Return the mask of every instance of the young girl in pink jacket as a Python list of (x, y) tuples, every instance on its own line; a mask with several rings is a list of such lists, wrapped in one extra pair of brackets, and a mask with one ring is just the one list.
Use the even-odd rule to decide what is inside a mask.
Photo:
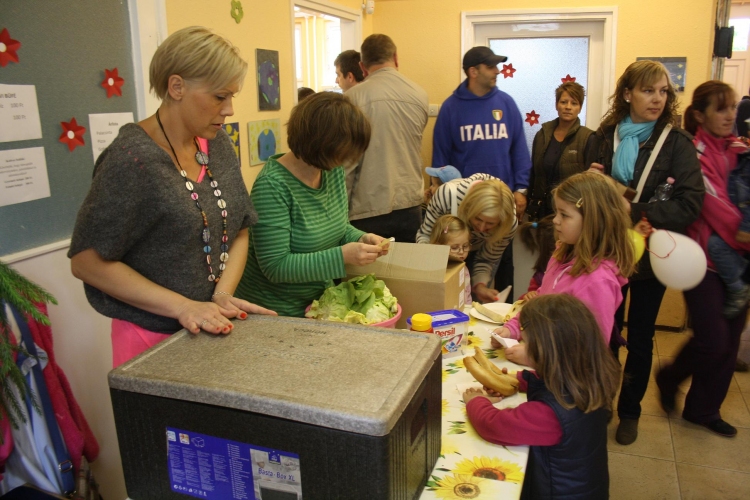
[[(590, 309), (596, 319), (605, 341), (608, 345), (614, 324), (614, 314), (623, 299), (621, 289), (635, 268), (634, 249), (628, 238), (627, 230), (632, 226), (625, 204), (608, 178), (596, 172), (584, 172), (570, 177), (563, 182), (553, 191), (556, 213), (553, 222), (558, 240), (558, 246), (548, 264), (538, 295), (565, 293), (578, 298)], [(525, 366), (528, 362), (525, 345), (521, 344), (507, 349), (505, 353), (508, 360)], [(514, 318), (494, 332), (503, 337), (517, 339), (521, 338), (518, 320)], [(500, 344), (493, 339), (493, 346), (497, 348)]]

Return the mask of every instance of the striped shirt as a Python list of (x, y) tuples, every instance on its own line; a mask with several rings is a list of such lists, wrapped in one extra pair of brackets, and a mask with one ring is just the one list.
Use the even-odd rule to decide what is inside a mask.
[(252, 187), (251, 196), (258, 215), (258, 224), (252, 227), (248, 257), (244, 273), (234, 295), (275, 311), (280, 315), (302, 317), (306, 307), (321, 296), (326, 287), (332, 285), (331, 279), (346, 276), (341, 245), (357, 241), (364, 233), (348, 223), (348, 204), (344, 169), (340, 167), (322, 173), (321, 187), (317, 189), (305, 185), (276, 160), (282, 155), (277, 155), (268, 160)]
[[(429, 243), (433, 227), (439, 217), (451, 214), (455, 202), (456, 209), (464, 199), (469, 188), (474, 181), (496, 179), (489, 174), (477, 173), (461, 180), (451, 181), (452, 187), (444, 184), (439, 187), (429, 202), (422, 226), (417, 234), (416, 243)], [(471, 250), (477, 252), (471, 272), (471, 282), (472, 286), (482, 283), (486, 285), (490, 284), (500, 259), (505, 249), (512, 240), (517, 228), (517, 220), (515, 217), (510, 231), (503, 238), (493, 243), (488, 242), (488, 238), (492, 236), (491, 232), (483, 233), (472, 229), (470, 238)], [(453, 195), (455, 191), (455, 201)]]

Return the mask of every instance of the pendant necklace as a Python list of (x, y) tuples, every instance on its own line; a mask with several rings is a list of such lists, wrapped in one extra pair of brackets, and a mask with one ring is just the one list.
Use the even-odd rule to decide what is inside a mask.
[(226, 203), (221, 196), (221, 192), (218, 188), (218, 183), (214, 180), (210, 169), (208, 166), (210, 156), (201, 150), (196, 139), (195, 141), (197, 150), (195, 157), (197, 163), (206, 168), (206, 173), (209, 179), (211, 188), (214, 189), (213, 193), (218, 200), (217, 205), (221, 209), (221, 213), (223, 228), (223, 233), (221, 238), (219, 272), (218, 276), (215, 275), (212, 268), (210, 238), (211, 235), (206, 214), (198, 200), (199, 196), (195, 191), (193, 183), (187, 178), (187, 173), (182, 167), (174, 149), (167, 135), (160, 119), (158, 109), (156, 115), (157, 122), (172, 152), (180, 170), (180, 174), (185, 180), (185, 185), (190, 194), (191, 198), (195, 203), (196, 207), (200, 210), (203, 222), (203, 229), (201, 235), (202, 242), (204, 243), (203, 250), (206, 255), (206, 260), (209, 272), (208, 281), (218, 283), (225, 269), (229, 256), (228, 252), (227, 217)]

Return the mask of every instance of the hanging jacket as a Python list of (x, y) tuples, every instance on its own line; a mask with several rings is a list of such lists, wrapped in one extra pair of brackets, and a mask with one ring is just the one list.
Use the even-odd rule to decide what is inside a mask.
[[(664, 229), (684, 234), (688, 225), (695, 221), (700, 213), (705, 192), (698, 159), (691, 135), (679, 128), (672, 128), (665, 141), (649, 174), (638, 202), (631, 204), (631, 218), (634, 224), (646, 217), (655, 229)], [(614, 153), (614, 144), (615, 124), (598, 128), (591, 146), (586, 153), (586, 164), (599, 163), (604, 166), (604, 173), (611, 176)], [(630, 187), (636, 188), (653, 149), (665, 126), (657, 123), (651, 136), (640, 146)], [(648, 203), (658, 186), (666, 183), (669, 177), (674, 178), (674, 190), (669, 200), (652, 203)], [(639, 261), (637, 271), (630, 279), (635, 280), (654, 278), (648, 253)]]
[[(74, 396), (67, 378), (64, 372), (56, 362), (53, 347), (53, 338), (50, 326), (40, 324), (28, 315), (25, 318), (29, 326), (34, 342), (48, 354), (48, 363), (43, 373), (60, 430), (76, 471), (80, 468), (80, 457), (84, 455), (89, 462), (95, 461), (99, 453), (99, 445), (88, 424)], [(43, 315), (48, 315), (46, 304), (36, 304), (39, 310)]]
[(523, 500), (561, 498), (569, 500), (599, 500), (609, 498), (609, 484), (607, 442), (607, 427), (608, 413), (603, 407), (587, 414), (577, 408), (567, 409), (560, 405), (541, 379), (524, 369), (522, 376), (528, 383), (527, 393), (528, 401), (541, 401), (553, 409), (562, 427), (563, 435), (560, 443), (553, 446), (531, 446), (521, 496)]

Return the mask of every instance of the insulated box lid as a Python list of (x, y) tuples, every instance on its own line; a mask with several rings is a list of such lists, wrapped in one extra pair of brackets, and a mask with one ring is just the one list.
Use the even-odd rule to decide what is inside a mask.
[(234, 330), (230, 335), (191, 334), (184, 329), (109, 373), (109, 386), (114, 389), (233, 408), (320, 426), (374, 436), (383, 436), (389, 433), (409, 403), (440, 353), (440, 340), (435, 336), (382, 328), (294, 318), (250, 315), (245, 321), (234, 321)]

